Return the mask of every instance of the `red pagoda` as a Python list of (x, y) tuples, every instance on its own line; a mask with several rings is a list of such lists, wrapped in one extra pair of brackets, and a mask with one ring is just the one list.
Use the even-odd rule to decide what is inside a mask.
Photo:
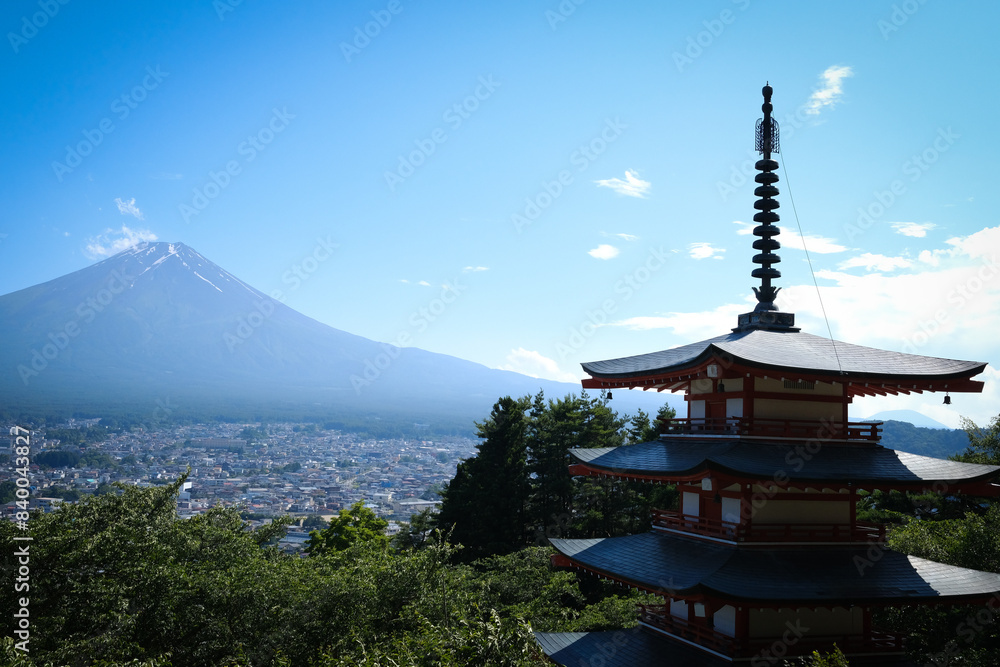
[(947, 461), (881, 447), (879, 424), (849, 422), (848, 407), (855, 397), (933, 392), (981, 392), (984, 384), (971, 378), (984, 371), (985, 363), (927, 357), (863, 347), (804, 333), (794, 326), (794, 314), (779, 311), (775, 304), (778, 255), (777, 175), (778, 125), (772, 118), (771, 86), (764, 86), (763, 118), (757, 122), (756, 149), (763, 157), (756, 164), (754, 264), (756, 308), (740, 317), (732, 332), (703, 341), (648, 354), (583, 364), (586, 388), (610, 390), (630, 388), (684, 393), (688, 417), (666, 421), (656, 441), (619, 447), (572, 450), (571, 474), (675, 484), (680, 497), (679, 510), (655, 510), (650, 532), (617, 538), (552, 540), (554, 565), (577, 569), (663, 598), (659, 604), (641, 608), (638, 630), (585, 633), (535, 633), (541, 647), (555, 663), (569, 666), (779, 664), (783, 658), (839, 646), (854, 664), (906, 664), (901, 637), (872, 627), (873, 607), (981, 603), (1000, 593), (1000, 576), (908, 556), (885, 548), (885, 526), (860, 522), (855, 514), (859, 490), (937, 491), (951, 495), (1000, 496), (999, 467)]

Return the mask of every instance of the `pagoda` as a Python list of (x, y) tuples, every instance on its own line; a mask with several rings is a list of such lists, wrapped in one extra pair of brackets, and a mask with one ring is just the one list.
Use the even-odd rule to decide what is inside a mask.
[(538, 642), (553, 662), (569, 666), (779, 664), (784, 658), (838, 646), (855, 664), (907, 664), (901, 637), (872, 626), (872, 609), (885, 606), (982, 604), (1000, 592), (1000, 576), (905, 555), (885, 548), (886, 526), (860, 522), (855, 514), (860, 491), (889, 490), (1000, 496), (1000, 467), (942, 460), (888, 449), (880, 445), (880, 424), (849, 422), (848, 409), (855, 397), (930, 392), (981, 392), (984, 383), (971, 379), (984, 370), (986, 363), (927, 357), (863, 347), (801, 332), (793, 315), (776, 308), (779, 255), (777, 181), (778, 125), (771, 116), (772, 87), (764, 86), (763, 118), (756, 125), (756, 149), (763, 157), (756, 163), (754, 268), (756, 308), (741, 315), (730, 333), (663, 351), (584, 364), (584, 388), (610, 391), (627, 388), (685, 393), (687, 417), (663, 421), (656, 441), (617, 447), (572, 450), (571, 474), (677, 485), (679, 510), (654, 510), (650, 533), (599, 539), (552, 539), (554, 565), (586, 572), (660, 597), (659, 604), (640, 608), (637, 630), (584, 633), (535, 633)]

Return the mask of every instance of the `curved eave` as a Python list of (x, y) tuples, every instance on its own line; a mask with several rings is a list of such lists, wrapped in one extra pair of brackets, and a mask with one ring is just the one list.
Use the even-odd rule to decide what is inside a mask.
[(802, 487), (919, 490), (932, 489), (944, 492), (984, 496), (1000, 496), (1000, 485), (993, 483), (1000, 475), (1000, 466), (949, 461), (884, 448), (827, 444), (814, 451), (795, 444), (748, 443), (736, 440), (707, 442), (689, 439), (661, 440), (614, 448), (574, 449), (569, 452), (577, 462), (569, 466), (572, 475), (604, 476), (660, 483), (694, 481), (711, 475), (733, 482)]
[(536, 640), (548, 658), (557, 664), (573, 667), (596, 665), (607, 667), (635, 667), (639, 665), (651, 665), (668, 664), (672, 667), (719, 667), (733, 665), (732, 660), (714, 656), (696, 648), (683, 645), (654, 632), (647, 632), (637, 626), (630, 629), (583, 633), (534, 633)]
[[(705, 369), (711, 363), (719, 364), (730, 377), (747, 373), (756, 376), (781, 377), (848, 384), (851, 395), (880, 395), (902, 393), (920, 393), (924, 391), (982, 392), (983, 383), (969, 379), (983, 371), (987, 363), (944, 359), (886, 351), (843, 343), (831, 344), (829, 340), (806, 334), (774, 334), (774, 336), (797, 336), (805, 338), (790, 338), (802, 352), (789, 358), (783, 354), (780, 338), (762, 338), (761, 343), (752, 347), (744, 344), (749, 335), (724, 336), (665, 351), (612, 360), (582, 363), (582, 367), (591, 377), (583, 380), (583, 387), (590, 389), (637, 388), (675, 391), (683, 388), (692, 379), (705, 376)], [(747, 346), (756, 353), (748, 356), (733, 349)], [(877, 370), (887, 365), (895, 370)], [(766, 336), (768, 332), (750, 332)], [(675, 359), (675, 363), (660, 363)]]
[[(892, 490), (922, 492), (942, 485), (947, 493), (983, 497), (1000, 497), (1000, 484), (993, 482), (991, 478), (958, 482), (951, 480), (936, 480), (916, 482), (897, 482), (874, 479), (831, 480), (825, 479), (794, 478), (782, 482), (781, 487), (826, 489), (833, 490), (852, 488), (870, 491), (878, 490), (887, 491)], [(772, 484), (775, 479), (750, 476), (722, 466), (705, 465), (697, 470), (682, 474), (652, 474), (647, 472), (616, 469), (604, 469), (586, 464), (570, 464), (569, 471), (572, 476), (584, 476), (601, 477), (657, 484), (671, 484), (696, 481), (709, 476), (721, 479), (727, 479), (731, 483)]]
[(695, 600), (712, 599), (746, 603), (755, 606), (810, 605), (814, 606), (891, 605), (906, 602), (934, 604), (968, 604), (1000, 595), (1000, 575), (952, 566), (884, 549), (872, 553), (871, 547), (838, 547), (806, 550), (794, 549), (749, 550), (708, 544), (683, 537), (662, 534), (648, 533), (624, 537), (584, 540), (553, 539), (551, 544), (560, 554), (555, 563), (575, 567), (634, 588), (670, 598)]

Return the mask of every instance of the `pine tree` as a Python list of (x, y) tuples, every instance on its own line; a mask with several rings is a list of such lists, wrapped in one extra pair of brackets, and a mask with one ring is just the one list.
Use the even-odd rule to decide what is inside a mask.
[(472, 559), (490, 555), (509, 553), (525, 545), (525, 507), (528, 489), (528, 475), (526, 461), (526, 435), (528, 420), (525, 413), (531, 406), (531, 399), (526, 397), (516, 400), (508, 396), (500, 399), (494, 406), (488, 419), (476, 424), (479, 436), (484, 441), (477, 446), (478, 454), (458, 464), (455, 477), (442, 492), (443, 500), (436, 524), (446, 530), (453, 530), (452, 539), (466, 547), (462, 554), (463, 558)]

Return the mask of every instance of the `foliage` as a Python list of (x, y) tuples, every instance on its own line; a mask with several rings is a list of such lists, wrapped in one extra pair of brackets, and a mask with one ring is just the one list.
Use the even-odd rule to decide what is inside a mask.
[[(571, 449), (614, 446), (655, 439), (659, 429), (643, 411), (627, 421), (612, 410), (605, 395), (590, 397), (585, 393), (546, 401), (542, 393), (516, 400), (505, 398), (495, 406), (490, 419), (480, 425), (481, 437), (491, 436), (479, 446), (477, 456), (462, 462), (445, 492), (438, 525), (447, 528), (454, 526), (454, 538), (468, 548), (465, 559), (508, 553), (529, 544), (546, 545), (551, 538), (612, 536), (645, 531), (649, 525), (649, 511), (654, 507), (670, 508), (677, 503), (674, 486), (655, 486), (640, 482), (570, 476)], [(656, 419), (673, 418), (674, 410), (663, 405)], [(502, 424), (516, 424), (516, 428), (501, 428)]]
[[(907, 635), (907, 645), (910, 652), (937, 665), (950, 663), (981, 667), (996, 664), (995, 657), (1000, 650), (1000, 628), (997, 624), (997, 601), (994, 597), (987, 605), (962, 606), (942, 608), (930, 607), (890, 608), (877, 613), (874, 621), (881, 626)], [(1000, 573), (1000, 505), (993, 504), (986, 513), (968, 512), (963, 518), (912, 521), (891, 531), (887, 545), (896, 551), (956, 566)]]
[(7, 480), (7, 481), (0, 482), (0, 504), (5, 504), (16, 500), (16, 485), (14, 481)]
[(489, 418), (476, 424), (482, 442), (477, 446), (478, 454), (458, 464), (455, 476), (443, 491), (443, 501), (437, 524), (453, 532), (453, 538), (466, 547), (466, 559), (516, 550), (525, 543), (524, 515), (527, 497), (528, 475), (526, 461), (527, 397), (516, 401), (508, 396), (502, 398), (494, 405)]
[(82, 498), (85, 495), (75, 488), (69, 488), (54, 486), (43, 488), (37, 495), (52, 498), (60, 498), (66, 501), (73, 502)]
[(265, 429), (248, 426), (240, 431), (238, 438), (246, 441), (249, 443), (261, 442), (267, 439), (267, 433)]
[(651, 441), (657, 439), (661, 431), (659, 424), (663, 421), (676, 418), (676, 410), (668, 404), (664, 403), (659, 409), (654, 419), (650, 420), (649, 415), (640, 408), (637, 414), (630, 418), (626, 432), (626, 444), (634, 444)]
[(961, 461), (996, 465), (1000, 465), (1000, 414), (992, 419), (988, 427), (980, 427), (970, 420), (962, 417), (962, 424), (969, 441), (969, 446), (964, 452), (951, 458)]
[[(217, 508), (190, 519), (178, 519), (175, 508), (182, 477), (166, 487), (141, 488), (118, 485), (115, 493), (85, 497), (76, 505), (63, 505), (48, 514), (34, 513), (30, 520), (31, 605), (32, 633), (30, 658), (18, 664), (10, 646), (0, 646), (1, 664), (40, 665), (230, 666), (341, 665), (546, 665), (531, 636), (529, 626), (550, 630), (583, 631), (634, 624), (637, 595), (597, 581), (582, 588), (574, 574), (550, 568), (547, 548), (532, 548), (462, 564), (452, 564), (458, 548), (437, 531), (426, 532), (421, 546), (392, 551), (382, 539), (355, 539), (310, 558), (285, 555), (271, 545), (283, 534), (288, 517), (252, 531), (234, 509)], [(0, 576), (9, 581), (15, 565), (13, 537), (20, 532), (12, 522), (0, 522)], [(348, 525), (357, 517), (369, 538), (375, 529), (363, 505), (341, 513)], [(0, 597), (0, 633), (11, 635), (14, 600)]]
[(78, 447), (103, 442), (108, 439), (109, 433), (112, 433), (119, 429), (108, 429), (106, 426), (96, 425), (82, 428), (47, 428), (45, 434), (46, 440), (59, 440), (62, 446), (74, 446)]
[(839, 647), (834, 644), (833, 649), (825, 654), (814, 650), (811, 654), (793, 662), (787, 661), (783, 664), (790, 666), (817, 667), (849, 667), (849, 662)]
[(938, 521), (914, 521), (891, 532), (888, 541), (890, 548), (911, 555), (968, 568), (1000, 573), (1000, 505), (993, 505), (985, 516), (972, 513), (967, 514), (964, 518)]
[(919, 427), (907, 422), (892, 420), (883, 421), (880, 444), (887, 448), (937, 458), (948, 458), (963, 450), (968, 444), (968, 438), (962, 430), (956, 429)]
[(368, 543), (377, 545), (384, 549), (390, 541), (384, 532), (389, 523), (375, 514), (373, 510), (365, 506), (364, 501), (358, 501), (348, 509), (341, 509), (336, 517), (331, 518), (328, 526), (321, 530), (314, 530), (309, 533), (310, 537), (305, 548), (306, 552), (314, 557), (327, 553), (342, 551), (357, 543)]
[(119, 467), (118, 463), (106, 452), (92, 450), (84, 453), (80, 458), (78, 467), (85, 468), (94, 468), (104, 470), (111, 470)]
[[(328, 522), (320, 515), (316, 514), (312, 514), (305, 517), (302, 524), (303, 528), (312, 528), (321, 529), (327, 526)], [(243, 518), (248, 518), (246, 513), (242, 513)]]
[(399, 550), (418, 549), (425, 545), (434, 525), (435, 520), (429, 508), (411, 515), (410, 521), (401, 524), (400, 532), (393, 538), (392, 543), (393, 547)]
[(78, 467), (81, 457), (78, 452), (70, 450), (45, 450), (34, 455), (33, 462), (43, 469), (68, 467), (73, 468)]

